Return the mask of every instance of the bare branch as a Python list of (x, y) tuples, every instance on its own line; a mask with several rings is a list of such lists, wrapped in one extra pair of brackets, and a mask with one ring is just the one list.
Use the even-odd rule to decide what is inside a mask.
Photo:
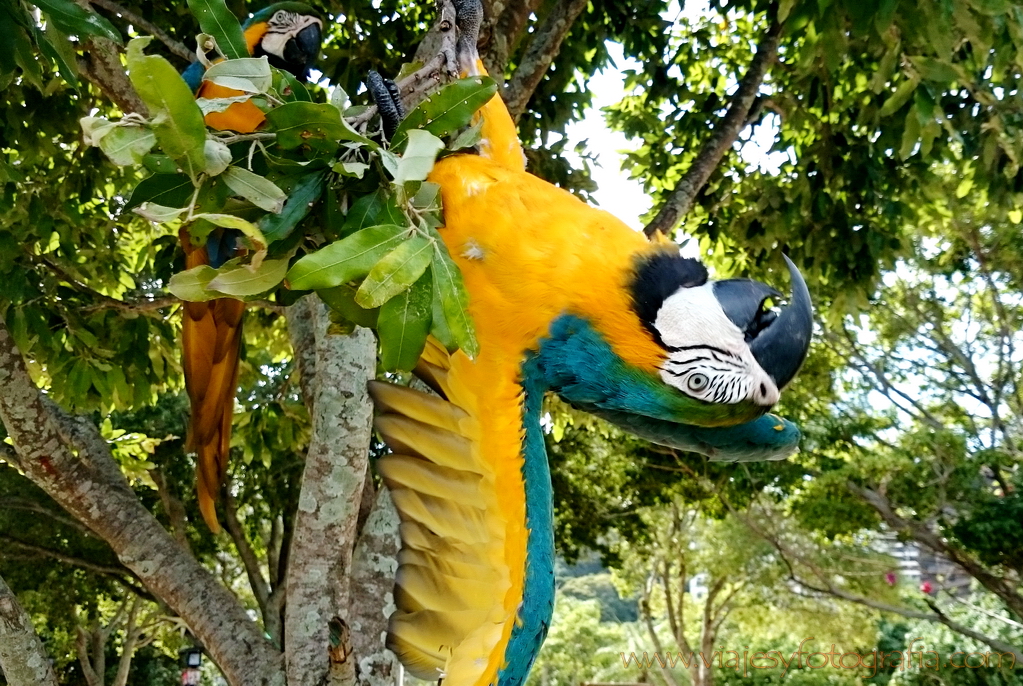
[(692, 165), (665, 201), (655, 217), (643, 231), (650, 238), (658, 233), (669, 234), (691, 208), (695, 198), (746, 125), (749, 113), (768, 69), (776, 57), (782, 25), (777, 19), (772, 19), (769, 29), (762, 40), (745, 76), (739, 84), (726, 113), (714, 128), (714, 132), (701, 149)]
[(266, 580), (262, 573), (261, 563), (242, 529), (237, 513), (237, 502), (228, 487), (224, 505), (226, 527), (243, 563), (250, 586), (266, 623), (270, 590)]
[(47, 548), (22, 541), (6, 535), (0, 534), (0, 540), (7, 545), (38, 555), (50, 558), (56, 561), (90, 571), (122, 581), (133, 576), (126, 567), (111, 567), (92, 562), (78, 557), (69, 555)]
[(587, 0), (559, 0), (551, 9), (540, 26), (533, 34), (528, 48), (519, 62), (515, 72), (503, 94), (506, 105), (514, 120), (518, 120), (543, 77), (558, 54), (562, 43), (576, 20), (587, 5)]
[(83, 41), (84, 57), (78, 61), (79, 71), (108, 98), (126, 114), (137, 113), (143, 116), (148, 116), (148, 109), (132, 85), (120, 61), (120, 52), (118, 46), (112, 41), (106, 38), (90, 37)]
[(33, 627), (30, 619), (5, 581), (0, 577), (0, 668), (9, 686), (57, 686), (57, 681), (49, 657)]
[(159, 27), (135, 12), (120, 5), (110, 0), (89, 0), (90, 4), (98, 6), (118, 16), (131, 23), (134, 27), (152, 35), (162, 42), (169, 50), (174, 55), (189, 63), (196, 61), (196, 54), (179, 41), (173, 38)]

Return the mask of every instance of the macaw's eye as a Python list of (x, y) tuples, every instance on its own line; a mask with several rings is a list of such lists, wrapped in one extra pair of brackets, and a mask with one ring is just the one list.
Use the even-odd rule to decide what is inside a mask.
[(287, 13), (283, 10), (278, 10), (273, 16), (272, 21), (276, 23), (284, 23), (287, 18)]
[(692, 391), (697, 392), (701, 392), (707, 388), (709, 381), (706, 375), (697, 373), (690, 376), (687, 381), (688, 388)]

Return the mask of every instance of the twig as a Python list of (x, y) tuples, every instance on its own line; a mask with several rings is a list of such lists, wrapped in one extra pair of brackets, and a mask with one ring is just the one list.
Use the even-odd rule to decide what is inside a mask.
[(645, 227), (644, 232), (649, 238), (658, 233), (666, 234), (673, 230), (690, 209), (696, 196), (745, 127), (749, 113), (768, 69), (776, 57), (782, 27), (782, 23), (774, 18), (738, 88), (732, 98), (728, 111), (714, 128), (714, 133), (701, 149), (692, 165), (666, 200), (653, 220)]
[(532, 35), (532, 39), (504, 93), (506, 105), (514, 120), (518, 120), (543, 77), (560, 50), (560, 46), (577, 18), (587, 6), (587, 0), (560, 0), (549, 12), (541, 25)]
[(159, 27), (135, 12), (120, 5), (110, 0), (89, 0), (90, 4), (98, 6), (122, 18), (137, 28), (151, 34), (167, 46), (171, 53), (189, 63), (196, 61), (196, 54), (179, 41), (173, 38)]

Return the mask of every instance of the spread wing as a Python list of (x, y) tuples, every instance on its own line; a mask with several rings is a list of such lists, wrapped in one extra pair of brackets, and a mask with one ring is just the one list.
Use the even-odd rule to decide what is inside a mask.
[(441, 677), (459, 684), (486, 684), (494, 682), (502, 664), (521, 601), (526, 557), (525, 494), (522, 473), (522, 391), (517, 382), (515, 363), (476, 365), (460, 352), (451, 355), (431, 339), (415, 372), (440, 395), (434, 395), (375, 381), (370, 388), (379, 412), (375, 426), (394, 453), (378, 461), (378, 469), (390, 489), (401, 519), (402, 548), (399, 554), (395, 593), (396, 611), (390, 619), (388, 646), (415, 677), (433, 681)]

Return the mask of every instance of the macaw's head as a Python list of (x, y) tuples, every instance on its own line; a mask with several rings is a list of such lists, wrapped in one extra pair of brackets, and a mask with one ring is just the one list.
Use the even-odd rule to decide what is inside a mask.
[(256, 13), (245, 25), (244, 30), (250, 53), (255, 57), (266, 56), (272, 66), (289, 72), (302, 81), (306, 80), (310, 68), (318, 59), (321, 47), (323, 21), (311, 7), (301, 2), (280, 2), (272, 5)]
[(779, 400), (780, 392), (795, 376), (807, 355), (812, 329), (812, 311), (808, 288), (794, 264), (785, 256), (792, 282), (792, 294), (788, 306), (779, 312), (765, 308), (766, 300), (782, 298), (778, 291), (759, 282), (747, 279), (709, 281), (706, 269), (696, 260), (684, 258), (674, 252), (658, 251), (640, 258), (631, 288), (634, 307), (643, 325), (666, 352), (659, 370), (660, 379), (693, 399), (716, 405), (752, 405), (765, 411)]

